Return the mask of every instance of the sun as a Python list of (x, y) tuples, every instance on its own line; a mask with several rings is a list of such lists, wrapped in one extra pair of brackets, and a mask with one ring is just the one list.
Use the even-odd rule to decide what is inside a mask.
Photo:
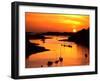
[(73, 29), (73, 32), (76, 33), (78, 31), (75, 29)]

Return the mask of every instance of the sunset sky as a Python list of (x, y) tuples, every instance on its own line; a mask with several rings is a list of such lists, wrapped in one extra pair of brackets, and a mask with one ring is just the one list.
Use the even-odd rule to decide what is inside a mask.
[(26, 32), (76, 32), (84, 28), (86, 29), (89, 28), (89, 16), (87, 15), (70, 14), (56, 14), (42, 13), (36, 13), (26, 12), (25, 14), (25, 18)]

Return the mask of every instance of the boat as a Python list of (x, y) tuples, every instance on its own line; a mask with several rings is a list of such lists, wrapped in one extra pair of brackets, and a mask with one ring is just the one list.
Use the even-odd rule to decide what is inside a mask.
[(53, 62), (52, 61), (48, 61), (47, 66), (48, 64), (48, 67), (52, 66)]
[(58, 64), (59, 60), (57, 60), (56, 59), (55, 64)]
[(62, 62), (63, 60), (63, 58), (61, 57), (59, 57), (59, 61)]
[(72, 46), (71, 45), (67, 45), (67, 47), (71, 47), (72, 49)]
[(67, 47), (71, 47), (72, 49), (72, 46), (70, 45), (61, 44), (61, 46)]

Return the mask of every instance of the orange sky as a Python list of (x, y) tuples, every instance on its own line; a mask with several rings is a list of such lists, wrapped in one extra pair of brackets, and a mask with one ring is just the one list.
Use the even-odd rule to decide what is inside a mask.
[(89, 16), (87, 15), (79, 15), (75, 14), (77, 15), (73, 14), (74, 15), (68, 14), (56, 14), (42, 13), (36, 13), (26, 12), (25, 15), (26, 32), (73, 32), (73, 30), (79, 31), (80, 30), (84, 28), (87, 29), (89, 26)]

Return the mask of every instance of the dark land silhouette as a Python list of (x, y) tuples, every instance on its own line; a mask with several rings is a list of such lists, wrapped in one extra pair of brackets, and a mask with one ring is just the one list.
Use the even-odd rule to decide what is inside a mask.
[[(33, 39), (34, 35), (33, 37), (31, 35), (27, 34), (26, 35), (26, 58), (32, 54), (45, 51), (49, 51), (49, 49), (44, 48), (46, 47), (38, 46), (38, 44), (34, 43), (30, 43), (29, 41), (31, 38), (32, 37)], [(39, 38), (41, 38), (40, 36)], [(37, 38), (38, 38), (38, 37), (37, 36)], [(34, 38), (34, 39), (35, 39), (36, 38)]]
[(64, 36), (69, 35), (73, 35), (73, 33), (71, 32), (47, 32), (39, 34), (42, 35), (51, 35), (54, 36), (52, 35), (57, 36)]
[(79, 44), (89, 47), (89, 29), (85, 30), (87, 29), (83, 29), (69, 36), (68, 39), (58, 40), (61, 41), (71, 41), (76, 43)]

